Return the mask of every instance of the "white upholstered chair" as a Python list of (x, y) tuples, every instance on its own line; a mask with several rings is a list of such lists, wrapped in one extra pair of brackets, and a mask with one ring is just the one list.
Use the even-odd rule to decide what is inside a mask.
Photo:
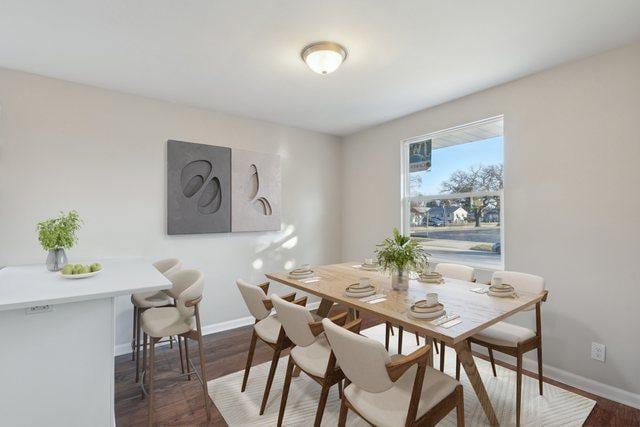
[[(251, 284), (241, 279), (237, 279), (236, 284), (248, 309), (255, 320), (242, 384), (241, 392), (245, 391), (252, 363), (256, 343), (258, 338), (274, 350), (273, 355), (260, 409), (261, 416), (264, 412), (277, 367), (278, 361), (282, 351), (290, 346), (291, 342), (287, 337), (277, 315), (270, 314), (273, 307), (271, 299), (267, 296), (269, 281), (258, 285)], [(295, 292), (280, 297), (284, 300), (291, 302), (295, 300)], [(294, 302), (304, 306), (306, 302), (306, 296)]]
[(333, 352), (342, 371), (351, 384), (345, 387), (343, 391), (339, 422), (339, 426), (344, 426), (349, 408), (354, 411), (372, 425), (381, 426), (395, 426), (434, 425), (453, 409), (457, 409), (457, 426), (464, 426), (464, 406), (462, 385), (452, 378), (428, 366), (429, 345), (422, 347), (409, 355), (392, 359), (381, 343), (359, 335), (349, 330), (356, 321), (351, 323), (344, 329), (325, 318), (322, 323)]
[[(276, 295), (272, 295), (272, 300), (274, 308), (287, 336), (293, 345), (289, 356), (277, 426), (281, 426), (283, 421), (293, 371), (296, 366), (322, 387), (321, 393), (313, 426), (320, 427), (330, 388), (337, 383), (339, 392), (342, 396), (341, 382), (344, 377), (338, 366), (325, 335), (321, 321), (315, 317), (304, 307), (284, 300)], [(348, 314), (345, 312), (332, 317), (332, 321), (340, 325), (344, 325)]]
[[(522, 362), (523, 354), (532, 350), (537, 349), (539, 393), (543, 395), (543, 381), (541, 328), (541, 303), (539, 302), (527, 309), (530, 310), (535, 308), (536, 318), (536, 331), (507, 322), (499, 322), (473, 335), (468, 341), (488, 348), (491, 363), (494, 377), (496, 374), (493, 350), (516, 357), (516, 371), (517, 375), (516, 388), (516, 424), (520, 425), (522, 378)], [(510, 271), (498, 271), (493, 274), (493, 280), (500, 277), (503, 283), (513, 286), (517, 292), (540, 293), (544, 292), (543, 302), (547, 297), (544, 279), (540, 276)], [(459, 378), (460, 372), (460, 361), (456, 362), (456, 377)]]
[[(440, 273), (443, 277), (469, 282), (475, 282), (475, 271), (473, 267), (460, 264), (446, 263), (438, 263), (435, 268), (435, 272)], [(445, 355), (446, 347), (444, 342), (440, 340), (440, 371), (444, 372)], [(434, 346), (437, 350), (437, 342), (434, 342)]]
[(147, 347), (147, 337), (149, 341), (149, 362), (145, 360), (144, 367), (149, 366), (148, 375), (145, 368), (145, 376), (147, 380), (147, 390), (149, 401), (149, 426), (153, 425), (155, 416), (154, 405), (155, 344), (164, 337), (177, 336), (183, 337), (185, 348), (188, 352), (188, 339), (196, 340), (199, 346), (200, 374), (190, 371), (191, 367), (187, 351), (185, 363), (190, 374), (195, 374), (199, 379), (202, 385), (204, 395), (207, 418), (210, 419), (209, 400), (207, 385), (206, 362), (204, 356), (199, 309), (199, 304), (202, 299), (204, 280), (203, 274), (196, 270), (182, 270), (168, 276), (172, 283), (172, 293), (177, 296), (175, 306), (165, 307), (156, 307), (145, 310), (141, 317), (141, 326), (145, 337), (143, 346)]
[[(155, 292), (137, 293), (132, 295), (131, 300), (134, 310), (133, 309), (132, 347), (132, 360), (136, 360), (136, 372), (135, 381), (139, 382), (140, 363), (141, 331), (140, 318), (143, 312), (149, 308), (171, 306), (173, 302), (169, 295), (163, 291), (153, 291)], [(167, 277), (180, 270), (182, 264), (180, 260), (176, 258), (168, 258), (156, 262), (152, 264), (158, 271)], [(172, 340), (169, 345), (173, 346)]]

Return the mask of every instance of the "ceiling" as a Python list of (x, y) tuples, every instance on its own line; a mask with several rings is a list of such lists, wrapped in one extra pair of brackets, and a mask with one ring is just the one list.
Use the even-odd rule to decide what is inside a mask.
[[(397, 0), (325, 0), (321, 2), (294, 0), (133, 0), (1, 0), (0, 5), (0, 66), (174, 102), (217, 110), (337, 135), (347, 134), (568, 61), (640, 40), (640, 0)], [(300, 59), (300, 51), (307, 43), (326, 39), (344, 44), (349, 56), (338, 72), (325, 76), (312, 73)]]

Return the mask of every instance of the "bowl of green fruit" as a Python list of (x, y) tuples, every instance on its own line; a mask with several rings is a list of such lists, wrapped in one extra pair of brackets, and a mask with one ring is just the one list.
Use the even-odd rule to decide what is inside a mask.
[(77, 264), (66, 264), (60, 272), (61, 277), (68, 279), (80, 279), (89, 277), (93, 276), (97, 274), (102, 270), (102, 266), (98, 263), (94, 263), (89, 265)]

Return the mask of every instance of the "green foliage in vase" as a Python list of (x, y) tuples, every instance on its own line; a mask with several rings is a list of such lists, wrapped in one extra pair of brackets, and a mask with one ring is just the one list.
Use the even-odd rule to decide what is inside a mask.
[(377, 245), (380, 248), (375, 251), (377, 256), (378, 264), (388, 271), (395, 271), (400, 273), (409, 270), (421, 270), (427, 261), (430, 255), (421, 247), (417, 241), (413, 240), (408, 236), (404, 236), (395, 228), (392, 237), (384, 240), (381, 244)]
[(50, 250), (62, 248), (69, 249), (74, 246), (77, 241), (76, 233), (80, 228), (82, 221), (76, 211), (72, 211), (65, 215), (62, 211), (59, 217), (46, 220), (37, 224), (38, 237), (41, 245), (44, 250)]

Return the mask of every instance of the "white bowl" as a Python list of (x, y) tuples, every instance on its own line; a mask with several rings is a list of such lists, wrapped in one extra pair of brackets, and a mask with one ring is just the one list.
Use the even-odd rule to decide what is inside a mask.
[(60, 271), (60, 276), (66, 279), (81, 279), (91, 277), (96, 275), (102, 271), (102, 269), (97, 271), (79, 274), (76, 274), (66, 275), (61, 272)]

